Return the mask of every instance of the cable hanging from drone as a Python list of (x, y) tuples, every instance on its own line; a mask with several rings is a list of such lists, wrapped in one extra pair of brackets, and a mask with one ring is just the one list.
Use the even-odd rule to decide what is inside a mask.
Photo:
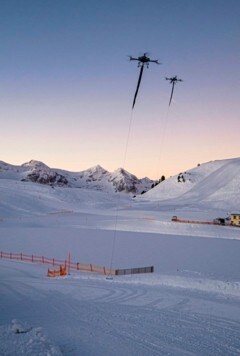
[(169, 77), (171, 78), (165, 77), (165, 79), (169, 81), (170, 84), (172, 84), (171, 97), (170, 95), (169, 106), (170, 107), (173, 95), (175, 85), (177, 82), (181, 82), (183, 81), (182, 79), (178, 79), (177, 76), (173, 76), (175, 77)]
[(152, 63), (161, 64), (157, 61), (159, 60), (151, 60), (148, 56), (147, 58), (147, 53), (144, 53), (143, 56), (142, 56), (135, 58), (131, 56), (129, 56), (131, 62), (132, 60), (137, 61), (138, 61), (138, 67), (140, 67), (140, 72), (137, 85), (132, 106), (132, 111), (135, 105), (135, 104), (139, 89), (142, 77), (144, 66), (146, 65), (147, 69), (149, 67), (149, 63), (152, 62)]

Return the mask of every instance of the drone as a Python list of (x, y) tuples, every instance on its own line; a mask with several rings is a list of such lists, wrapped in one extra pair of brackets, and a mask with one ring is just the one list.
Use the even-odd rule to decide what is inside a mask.
[(146, 65), (147, 69), (149, 67), (149, 63), (153, 63), (160, 64), (158, 60), (152, 60), (148, 57), (146, 51), (143, 55), (136, 58), (129, 55), (130, 61), (138, 61), (138, 67), (140, 67), (140, 72), (138, 81), (137, 86), (135, 93), (133, 102), (132, 107), (133, 110), (135, 103), (137, 96), (141, 81), (144, 67)]
[(170, 105), (172, 100), (174, 89), (175, 84), (178, 82), (183, 82), (183, 80), (182, 79), (178, 79), (177, 76), (173, 76), (175, 77), (169, 77), (171, 78), (165, 77), (165, 79), (169, 81), (170, 84), (172, 84), (172, 89), (170, 98), (169, 103), (169, 107)]
[(135, 58), (131, 56), (129, 56), (131, 62), (133, 60), (138, 61), (138, 67), (142, 66), (146, 64), (147, 68), (149, 67), (149, 63), (151, 62), (153, 63), (160, 64), (158, 60), (151, 60), (148, 56), (147, 58), (147, 53), (145, 52), (142, 56)]

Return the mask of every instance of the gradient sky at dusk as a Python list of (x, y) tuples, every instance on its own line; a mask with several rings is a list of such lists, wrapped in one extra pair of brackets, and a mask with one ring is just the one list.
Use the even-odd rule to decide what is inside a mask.
[[(0, 160), (13, 164), (21, 164), (32, 159), (39, 160), (52, 167), (75, 171), (80, 171), (99, 164), (111, 172), (121, 166), (139, 177), (159, 178), (162, 174), (167, 176), (175, 174), (210, 160), (240, 157), (240, 106), (239, 102), (240, 86), (240, 0), (234, 0), (82, 0), (0, 0), (0, 119), (1, 123)], [(141, 86), (133, 113), (131, 107), (139, 73), (137, 62), (129, 62), (128, 55), (138, 56), (147, 51), (152, 59), (159, 59), (162, 65), (151, 64), (144, 72)], [(177, 75), (185, 81), (176, 85), (172, 104), (168, 112), (168, 105), (171, 87), (164, 77)], [(131, 117), (132, 123), (128, 144), (126, 145)]]

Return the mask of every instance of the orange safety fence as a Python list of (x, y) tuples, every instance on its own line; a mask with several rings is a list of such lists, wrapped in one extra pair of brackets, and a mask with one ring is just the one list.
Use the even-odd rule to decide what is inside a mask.
[(114, 269), (110, 269), (105, 267), (93, 265), (94, 264), (87, 264), (77, 263), (77, 270), (83, 271), (94, 272), (101, 274), (107, 275), (112, 274), (116, 274)]
[(54, 277), (63, 276), (67, 275), (67, 271), (65, 266), (60, 266), (58, 270), (54, 270), (48, 269), (48, 273), (47, 276), (50, 277)]
[(15, 260), (27, 262), (46, 264), (59, 267), (63, 265), (65, 269), (89, 272), (93, 272), (106, 275), (111, 274), (115, 274), (115, 270), (111, 270), (105, 267), (93, 265), (94, 264), (84, 264), (77, 262), (73, 262), (68, 260), (64, 260), (42, 256), (30, 255), (19, 253), (6, 252), (0, 251), (0, 258), (5, 259)]
[(104, 275), (116, 275), (120, 276), (121, 275), (141, 273), (150, 273), (154, 272), (154, 266), (146, 267), (133, 268), (121, 269), (113, 269), (107, 268), (103, 266), (99, 266), (91, 264), (85, 264), (77, 262), (73, 262), (69, 259), (65, 260), (50, 258), (43, 256), (29, 255), (21, 253), (15, 253), (9, 252), (11, 253), (0, 251), (0, 258), (5, 259), (15, 260), (27, 262), (46, 264), (54, 266), (59, 267), (59, 269), (55, 270), (48, 269), (48, 276), (53, 277), (65, 275), (72, 270), (80, 271), (85, 272), (92, 272)]
[(38, 263), (47, 264), (55, 266), (55, 265), (58, 266), (64, 265), (68, 262), (66, 260), (62, 260), (53, 258), (50, 258), (43, 256), (29, 255), (21, 253), (15, 253), (9, 252), (11, 253), (1, 251), (0, 254), (0, 258), (14, 260), (18, 260), (27, 262)]

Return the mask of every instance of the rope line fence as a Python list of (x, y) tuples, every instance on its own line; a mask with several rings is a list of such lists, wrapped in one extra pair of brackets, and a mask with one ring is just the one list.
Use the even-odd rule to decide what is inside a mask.
[(27, 262), (45, 264), (58, 267), (64, 266), (64, 268), (71, 270), (83, 271), (88, 272), (95, 272), (101, 274), (107, 275), (108, 274), (114, 274), (115, 276), (115, 270), (111, 270), (105, 267), (95, 265), (91, 264), (85, 264), (77, 262), (73, 262), (66, 259), (66, 260), (59, 259), (42, 256), (30, 255), (22, 253), (18, 253), (6, 252), (1, 251), (0, 254), (0, 258), (3, 259), (7, 259), (20, 261)]
[(118, 276), (123, 275), (141, 273), (150, 273), (154, 272), (154, 266), (146, 267), (133, 268), (121, 269), (117, 269), (107, 268), (103, 266), (99, 266), (91, 264), (85, 264), (77, 262), (73, 262), (68, 259), (64, 260), (61, 259), (51, 258), (43, 256), (30, 255), (22, 253), (18, 253), (6, 252), (0, 251), (0, 259), (7, 259), (17, 261), (44, 264), (62, 268), (67, 269), (69, 274), (71, 270), (86, 272), (91, 272), (100, 274), (105, 275), (114, 275)]

